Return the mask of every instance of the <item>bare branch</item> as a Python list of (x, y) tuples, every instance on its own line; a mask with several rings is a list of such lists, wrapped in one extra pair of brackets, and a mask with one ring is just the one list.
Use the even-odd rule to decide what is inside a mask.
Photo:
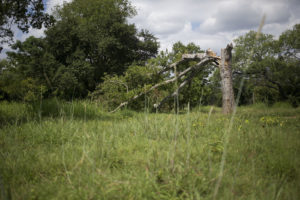
[(117, 108), (110, 112), (112, 113), (116, 112), (118, 110), (122, 107), (128, 104), (130, 102), (127, 101), (122, 103), (117, 107)]
[[(183, 62), (195, 60), (201, 60), (197, 64), (186, 69), (173, 78), (167, 80), (157, 84), (153, 86), (149, 89), (146, 91), (142, 92), (131, 99), (127, 101), (120, 104), (117, 108), (110, 112), (112, 112), (112, 113), (117, 111), (118, 110), (122, 107), (128, 104), (128, 103), (137, 99), (143, 95), (148, 93), (153, 90), (163, 85), (165, 85), (174, 82), (179, 79), (186, 75), (188, 72), (196, 70), (198, 72), (199, 68), (209, 63), (210, 62), (215, 63), (213, 64), (219, 63), (220, 58), (214, 55), (210, 55), (206, 53), (200, 53), (198, 54), (185, 54), (183, 55), (181, 60), (172, 64), (167, 68), (169, 69), (173, 68), (178, 65), (183, 63)], [(178, 89), (180, 89), (178, 91), (183, 87), (194, 77), (196, 73), (193, 73), (187, 77), (180, 85)]]
[(172, 94), (164, 98), (158, 105), (153, 105), (156, 107), (154, 108), (160, 109), (160, 108), (169, 98), (173, 97), (178, 96), (181, 89), (195, 77), (197, 73), (191, 73), (179, 86)]
[(220, 57), (217, 57), (215, 53), (210, 50), (207, 50), (206, 53), (202, 53), (188, 54), (183, 54), (181, 60), (178, 61), (170, 65), (163, 68), (158, 74), (160, 74), (172, 69), (180, 64), (182, 64), (189, 61), (194, 61), (201, 60), (207, 57), (212, 57), (216, 59), (216, 64), (219, 64)]

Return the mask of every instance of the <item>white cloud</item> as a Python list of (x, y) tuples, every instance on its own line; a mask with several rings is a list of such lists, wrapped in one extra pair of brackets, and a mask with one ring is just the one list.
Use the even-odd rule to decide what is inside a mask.
[[(27, 38), (31, 36), (38, 37), (43, 37), (44, 35), (45, 28), (44, 27), (41, 29), (36, 29), (30, 28), (28, 33), (24, 34), (20, 34), (20, 30), (19, 33), (15, 34), (16, 35), (16, 39), (23, 41)], [(73, 0), (48, 0), (45, 4), (45, 12), (51, 14), (52, 14), (55, 9), (56, 6), (60, 6), (63, 5), (64, 2), (70, 2)]]
[(54, 11), (56, 6), (60, 6), (63, 5), (64, 2), (70, 2), (73, 0), (48, 0), (46, 3), (46, 12), (50, 14)]
[[(295, 24), (300, 22), (300, 0), (206, 0), (131, 0), (132, 4), (137, 9), (138, 15), (128, 21), (135, 24), (140, 29), (147, 29), (153, 33), (160, 41), (162, 50), (168, 48), (169, 50), (176, 41), (181, 41), (185, 44), (193, 42), (200, 46), (203, 50), (210, 48), (219, 53), (220, 49), (224, 47), (234, 39), (240, 35), (244, 34), (250, 30), (256, 30), (260, 22), (263, 15), (266, 14), (267, 19), (263, 31), (266, 33), (272, 34), (277, 37), (284, 31), (290, 28)], [(46, 10), (50, 14), (57, 5), (62, 5), (64, 0), (48, 0)], [(43, 30), (38, 30), (32, 29), (29, 34), (19, 35), (18, 39), (24, 40), (28, 36), (33, 35), (37, 37), (43, 36)], [(65, 0), (66, 3), (72, 0)]]
[(133, 0), (132, 2), (139, 14), (129, 21), (136, 24), (139, 29), (144, 28), (149, 30), (156, 35), (161, 43), (161, 50), (166, 48), (170, 49), (175, 42), (180, 41), (186, 44), (193, 41), (203, 49), (211, 48), (215, 51), (219, 52), (220, 48), (224, 47), (234, 39), (250, 30), (256, 30), (260, 22), (263, 15), (266, 14), (267, 19), (263, 31), (269, 33), (278, 36), (284, 31), (300, 21), (300, 0), (236, 0), (176, 0)]
[[(14, 33), (14, 41), (18, 40), (23, 41), (27, 40), (25, 39), (31, 36), (38, 37), (43, 37), (44, 35), (45, 28), (39, 29), (30, 28), (28, 32), (29, 33), (24, 33), (15, 27), (12, 28), (12, 29)], [(60, 6), (63, 5), (64, 2), (70, 2), (73, 0), (48, 0), (45, 4), (45, 12), (51, 14), (54, 10), (56, 6)], [(11, 49), (8, 44), (4, 44), (2, 45), (3, 49), (0, 55), (0, 59), (2, 59), (6, 57), (6, 53), (7, 51), (11, 51)]]

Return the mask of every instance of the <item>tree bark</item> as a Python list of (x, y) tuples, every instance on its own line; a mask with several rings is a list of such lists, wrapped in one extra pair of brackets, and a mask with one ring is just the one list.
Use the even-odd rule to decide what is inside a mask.
[(221, 60), (220, 71), (222, 87), (222, 106), (223, 112), (224, 114), (228, 114), (232, 113), (234, 106), (235, 102), (234, 101), (233, 84), (232, 79), (231, 60), (232, 56), (231, 52), (233, 48), (232, 44), (229, 44), (225, 49), (221, 49)]

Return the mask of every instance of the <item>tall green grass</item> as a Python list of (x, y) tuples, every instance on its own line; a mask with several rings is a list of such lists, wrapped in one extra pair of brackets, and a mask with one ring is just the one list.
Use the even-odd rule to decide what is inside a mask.
[[(218, 176), (221, 157), (224, 149), (224, 131), (231, 117), (222, 115), (220, 108), (214, 108), (210, 115), (211, 107), (203, 107), (177, 115), (172, 114), (138, 113), (126, 110), (113, 114), (105, 112), (96, 104), (87, 101), (61, 102), (50, 100), (39, 104), (30, 106), (23, 104), (2, 102), (0, 109), (2, 124), (0, 132), (0, 189), (2, 199), (212, 199), (214, 190)], [(217, 199), (300, 199), (300, 109), (289, 108), (280, 106), (266, 107), (249, 106), (240, 108), (233, 124), (233, 130), (230, 136), (224, 173)]]

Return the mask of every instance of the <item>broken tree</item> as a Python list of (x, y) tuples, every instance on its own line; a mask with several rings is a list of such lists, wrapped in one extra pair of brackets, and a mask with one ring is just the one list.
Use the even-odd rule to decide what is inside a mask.
[(221, 49), (221, 65), (219, 65), (220, 69), (221, 80), (222, 92), (222, 106), (223, 112), (224, 114), (228, 114), (232, 112), (234, 107), (235, 102), (234, 101), (234, 97), (233, 88), (232, 77), (231, 62), (233, 45), (229, 44), (225, 49)]
[[(171, 70), (176, 71), (177, 66), (184, 63), (191, 61), (196, 61), (197, 63), (192, 66), (187, 68), (181, 72), (176, 72), (174, 77), (171, 78), (162, 82), (158, 83), (147, 90), (135, 96), (129, 100), (122, 103), (115, 109), (111, 112), (114, 112), (131, 102), (161, 86), (177, 81), (181, 81), (181, 82), (175, 91), (168, 96), (163, 99), (160, 103), (154, 105), (154, 107), (158, 109), (170, 98), (178, 96), (182, 88), (192, 81), (195, 76), (201, 71), (202, 67), (209, 65), (220, 67), (221, 76), (222, 82), (223, 104), (223, 112), (226, 114), (231, 113), (234, 103), (234, 98), (232, 86), (231, 63), (231, 56), (232, 44), (227, 45), (226, 49), (222, 49), (222, 54), (221, 58), (217, 56), (214, 52), (209, 49), (204, 53), (188, 54), (183, 54), (181, 60), (163, 68), (159, 73), (163, 73)], [(228, 93), (229, 94), (223, 94)]]

